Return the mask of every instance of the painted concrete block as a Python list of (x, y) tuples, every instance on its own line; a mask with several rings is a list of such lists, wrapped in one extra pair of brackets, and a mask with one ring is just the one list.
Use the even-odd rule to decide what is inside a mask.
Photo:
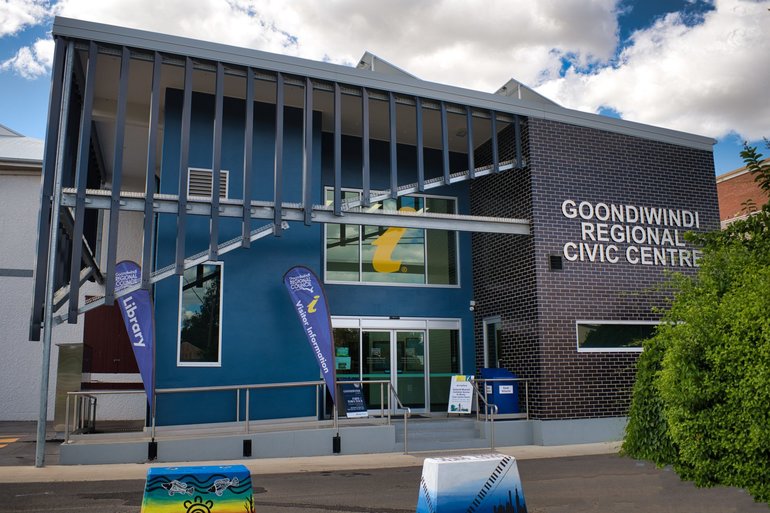
[(254, 513), (252, 483), (249, 470), (243, 465), (232, 466), (205, 466), (159, 467), (150, 468), (147, 475), (141, 513)]
[(515, 458), (498, 454), (434, 458), (427, 458), (424, 462), (416, 513), (526, 513), (527, 509)]

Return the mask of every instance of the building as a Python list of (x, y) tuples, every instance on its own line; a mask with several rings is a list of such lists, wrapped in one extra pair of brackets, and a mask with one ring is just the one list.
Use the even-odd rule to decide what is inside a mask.
[[(752, 212), (761, 209), (768, 201), (767, 193), (760, 188), (754, 177), (746, 167), (742, 167), (716, 177), (721, 226), (725, 227), (735, 220), (744, 218)], [(764, 163), (770, 162), (767, 158)]]
[[(695, 272), (699, 254), (682, 239), (686, 231), (719, 228), (711, 139), (563, 108), (513, 80), (494, 94), (425, 82), (368, 53), (352, 68), (141, 31), (57, 18), (52, 31), (57, 41), (44, 170), (43, 207), (30, 336), (44, 341), (46, 276), (67, 305), (51, 322), (72, 323), (140, 287), (153, 292), (155, 328), (156, 423), (163, 425), (224, 422), (242, 419), (313, 418), (330, 414), (312, 386), (222, 393), (221, 387), (317, 381), (320, 373), (282, 284), (282, 275), (295, 264), (312, 268), (325, 284), (335, 340), (337, 379), (390, 382), (396, 398), (417, 413), (446, 415), (450, 376), (477, 373), (484, 367), (502, 367), (522, 378), (520, 403), (527, 407), (527, 443), (579, 442), (619, 436), (628, 409), (640, 339), (649, 334), (660, 317), (652, 309), (665, 303), (656, 288), (668, 271)], [(115, 292), (115, 264), (126, 259), (142, 264), (141, 285)], [(58, 203), (74, 212), (74, 226), (59, 241), (49, 235)], [(379, 386), (369, 385), (364, 393), (368, 408), (379, 411)], [(101, 295), (80, 301), (82, 283), (93, 278)], [(43, 265), (54, 246), (56, 273)], [(218, 391), (189, 391), (196, 387), (220, 387)]]

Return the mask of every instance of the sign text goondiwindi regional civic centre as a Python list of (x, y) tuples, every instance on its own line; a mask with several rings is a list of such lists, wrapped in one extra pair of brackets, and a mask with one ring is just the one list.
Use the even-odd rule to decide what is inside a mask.
[(580, 242), (566, 242), (563, 247), (563, 256), (569, 261), (618, 263), (624, 261), (634, 265), (685, 267), (697, 267), (701, 252), (687, 247), (682, 234), (700, 228), (699, 212), (690, 210), (583, 201), (567, 199), (562, 202), (561, 209), (563, 215), (580, 223)]

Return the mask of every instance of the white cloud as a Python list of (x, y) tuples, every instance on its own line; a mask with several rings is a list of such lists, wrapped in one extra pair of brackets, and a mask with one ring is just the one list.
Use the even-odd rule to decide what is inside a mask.
[(2, 0), (0, 3), (0, 37), (8, 35), (13, 35), (25, 27), (41, 23), (48, 15), (48, 2), (44, 0)]
[(713, 11), (707, 13), (702, 23), (690, 27), (675, 13), (657, 21), (652, 27), (636, 32), (629, 47), (622, 52), (616, 64), (586, 75), (571, 71), (563, 78), (545, 82), (538, 91), (562, 104), (579, 110), (596, 111), (601, 107), (608, 107), (618, 111), (623, 118), (714, 137), (722, 137), (733, 132), (752, 141), (770, 133), (770, 13), (770, 1), (740, 0), (717, 0)]
[(194, 2), (183, 0), (106, 0), (96, 3), (91, 0), (63, 0), (56, 5), (57, 13), (70, 17), (168, 33), (337, 63), (354, 65), (366, 49), (424, 79), (486, 90), (495, 90), (513, 75), (522, 80), (532, 82), (558, 74), (561, 56), (569, 54), (580, 65), (605, 61), (613, 56), (617, 43), (617, 0), (489, 0), (482, 2), (455, 0), (395, 0), (388, 2), (361, 2), (353, 0), (298, 0), (291, 2), (280, 0), (201, 0)]
[(48, 74), (52, 65), (54, 45), (52, 39), (38, 39), (32, 46), (20, 48), (14, 57), (0, 63), (0, 71), (13, 71), (25, 78), (30, 79), (34, 79)]

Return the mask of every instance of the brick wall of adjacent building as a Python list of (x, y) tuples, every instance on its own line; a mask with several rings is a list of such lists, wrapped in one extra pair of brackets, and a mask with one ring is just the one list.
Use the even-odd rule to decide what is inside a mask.
[[(694, 272), (694, 268), (630, 264), (622, 256), (617, 263), (565, 260), (564, 247), (566, 242), (582, 243), (581, 219), (568, 219), (562, 212), (562, 202), (569, 200), (653, 208), (661, 207), (697, 211), (701, 229), (718, 229), (719, 221), (712, 156), (710, 152), (539, 119), (528, 120), (525, 143), (528, 167), (525, 172), (506, 173), (475, 181), (471, 190), (474, 213), (493, 215), (520, 214), (530, 209), (532, 237), (474, 235), (474, 293), (479, 303), (476, 326), (477, 346), (483, 356), (480, 327), (482, 315), (500, 315), (503, 321), (504, 359), (507, 368), (521, 375), (535, 379), (532, 409), (533, 417), (544, 419), (595, 417), (626, 415), (638, 353), (577, 351), (576, 321), (648, 321), (660, 318), (652, 309), (664, 305), (664, 293), (657, 288), (666, 278), (666, 271)], [(562, 256), (563, 270), (550, 270), (549, 257)], [(628, 245), (616, 244), (620, 256)]]
[(746, 202), (751, 202), (756, 209), (761, 208), (768, 200), (768, 195), (760, 188), (753, 175), (744, 168), (741, 168), (717, 177), (717, 188), (719, 203), (720, 219), (724, 222), (750, 213), (752, 207)]

